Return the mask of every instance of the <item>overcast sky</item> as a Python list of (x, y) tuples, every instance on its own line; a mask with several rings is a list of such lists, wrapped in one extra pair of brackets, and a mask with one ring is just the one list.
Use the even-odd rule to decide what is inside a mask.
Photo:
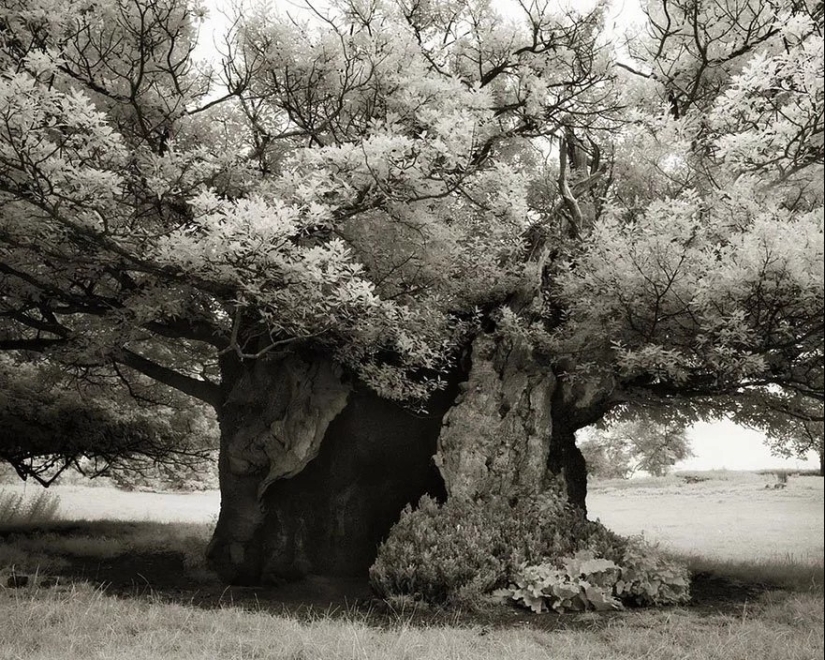
[(689, 436), (695, 457), (691, 458), (676, 465), (676, 469), (691, 470), (723, 469), (746, 470), (769, 468), (808, 469), (819, 469), (819, 464), (815, 452), (810, 452), (807, 460), (795, 459), (784, 459), (772, 456), (764, 443), (764, 435), (760, 433), (739, 426), (729, 421), (712, 423), (699, 423), (690, 430)]

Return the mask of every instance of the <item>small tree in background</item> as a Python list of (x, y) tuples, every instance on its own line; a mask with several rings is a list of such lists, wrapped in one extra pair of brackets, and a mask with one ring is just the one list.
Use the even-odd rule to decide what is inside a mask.
[(811, 450), (817, 453), (819, 460), (819, 475), (825, 475), (825, 424), (821, 421), (812, 421), (799, 419), (789, 422), (783, 433), (776, 433), (768, 435), (766, 442), (773, 455), (785, 458), (796, 458), (805, 459)]
[(684, 427), (674, 422), (654, 422), (644, 418), (630, 421), (621, 421), (613, 424), (602, 430), (594, 430), (579, 446), (585, 458), (590, 474), (604, 478), (628, 478), (642, 470), (654, 476), (665, 476), (676, 463), (693, 455)]

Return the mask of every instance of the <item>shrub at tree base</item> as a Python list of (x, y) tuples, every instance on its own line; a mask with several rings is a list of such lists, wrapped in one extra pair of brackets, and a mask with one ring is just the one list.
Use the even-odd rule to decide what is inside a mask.
[(661, 552), (655, 545), (645, 542), (639, 538), (631, 538), (619, 563), (621, 571), (620, 578), (614, 586), (614, 593), (625, 603), (640, 605), (656, 605), (680, 604), (690, 601), (690, 577), (686, 566)]
[(554, 562), (521, 567), (509, 588), (497, 590), (494, 595), (505, 600), (511, 599), (535, 612), (542, 612), (551, 609), (558, 611), (580, 611), (591, 609), (599, 611), (623, 609), (625, 604), (640, 605), (662, 605), (686, 603), (690, 598), (690, 578), (686, 567), (662, 554), (655, 547), (634, 538), (628, 542), (620, 562), (598, 557), (590, 550), (582, 550), (571, 556), (562, 558), (560, 569)]
[(384, 598), (407, 597), (432, 604), (474, 606), (489, 599), (495, 590), (510, 587), (526, 566), (545, 565), (563, 569), (565, 559), (583, 551), (618, 563), (631, 553), (627, 540), (611, 532), (598, 522), (588, 521), (581, 511), (567, 504), (558, 494), (550, 494), (512, 499), (499, 496), (489, 496), (476, 501), (452, 499), (442, 505), (425, 496), (414, 511), (408, 507), (379, 550), (378, 556), (370, 571), (371, 584), (377, 593)]

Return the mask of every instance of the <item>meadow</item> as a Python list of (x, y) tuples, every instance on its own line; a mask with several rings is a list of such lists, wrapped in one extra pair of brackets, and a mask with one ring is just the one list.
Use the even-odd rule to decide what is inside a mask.
[[(281, 589), (225, 589), (203, 566), (201, 555), (218, 508), (217, 493), (129, 493), (104, 487), (60, 486), (53, 490), (60, 500), (52, 521), (17, 521), (0, 525), (0, 582), (6, 586), (16, 573), (30, 578), (25, 588), (0, 587), (0, 660), (203, 659), (343, 660), (348, 659), (513, 659), (663, 660), (716, 659), (812, 660), (823, 656), (823, 478), (791, 477), (782, 489), (772, 475), (707, 472), (694, 482), (678, 476), (591, 484), (589, 511), (619, 533), (642, 533), (687, 559), (695, 576), (693, 601), (689, 606), (612, 613), (548, 614), (538, 615), (511, 608), (473, 612), (397, 611), (370, 600), (362, 585), (317, 580)], [(21, 484), (0, 485), (5, 494), (24, 492)], [(24, 498), (37, 498), (38, 490), (28, 485)]]
[(774, 474), (717, 471), (705, 473), (695, 482), (676, 475), (660, 478), (608, 481), (592, 484), (589, 490), (588, 505), (591, 518), (597, 517), (609, 527), (623, 535), (642, 532), (682, 554), (699, 555), (716, 559), (753, 561), (790, 557), (805, 561), (822, 561), (825, 530), (823, 526), (823, 479), (816, 477), (791, 477), (783, 488)]

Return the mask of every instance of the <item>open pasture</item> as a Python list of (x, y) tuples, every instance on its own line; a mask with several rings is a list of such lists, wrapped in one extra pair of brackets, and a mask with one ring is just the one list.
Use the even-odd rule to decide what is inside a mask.
[[(825, 491), (823, 478), (809, 476), (791, 476), (784, 488), (774, 488), (778, 481), (775, 476), (749, 472), (719, 471), (688, 475), (693, 482), (679, 476), (591, 482), (588, 497), (589, 514), (621, 534), (644, 534), (648, 539), (658, 541), (679, 553), (725, 560), (760, 560), (793, 557), (801, 560), (822, 561), (823, 554)], [(217, 491), (190, 492), (129, 492), (103, 486), (74, 485), (56, 485), (49, 490), (59, 496), (58, 517), (62, 520), (112, 520), (202, 524), (213, 523), (219, 511), (220, 497)], [(34, 484), (11, 483), (0, 486), (2, 490), (31, 497), (42, 489)]]
[[(296, 660), (402, 659), (513, 660), (517, 658), (615, 660), (659, 659), (666, 660), (814, 660), (823, 654), (823, 594), (822, 581), (823, 479), (793, 476), (784, 489), (773, 489), (774, 477), (721, 472), (694, 484), (677, 477), (591, 484), (590, 513), (621, 533), (643, 533), (687, 557), (696, 575), (694, 604), (685, 607), (598, 614), (535, 615), (521, 611), (445, 613), (434, 611), (391, 611), (377, 603), (358, 604), (346, 598), (349, 586), (316, 580), (284, 589), (223, 589), (203, 567), (199, 557), (218, 507), (217, 493), (128, 493), (103, 487), (58, 486), (61, 521), (38, 527), (0, 530), (0, 563), (62, 576), (56, 588), (0, 588), (0, 660), (93, 659), (196, 659), (204, 658)], [(363, 587), (351, 586), (349, 595), (364, 596)], [(315, 607), (295, 607), (302, 598)]]
[(774, 475), (764, 475), (748, 472), (711, 472), (699, 477), (708, 480), (690, 483), (676, 475), (670, 477), (596, 483), (591, 485), (588, 501), (590, 518), (598, 518), (610, 528), (622, 534), (644, 533), (646, 537), (658, 541), (680, 553), (724, 560), (755, 561), (792, 557), (804, 561), (822, 562), (823, 552), (825, 491), (822, 478), (810, 476), (791, 476), (784, 488), (774, 488), (779, 483)]

